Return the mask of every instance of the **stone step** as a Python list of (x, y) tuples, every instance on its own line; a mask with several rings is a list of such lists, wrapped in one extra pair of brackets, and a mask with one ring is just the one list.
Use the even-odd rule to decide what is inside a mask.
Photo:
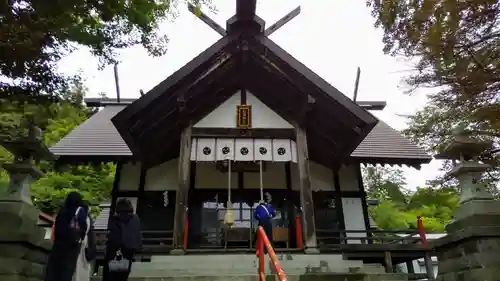
[[(287, 280), (290, 281), (407, 281), (406, 275), (402, 274), (373, 274), (351, 273), (326, 273), (324, 274), (315, 274), (293, 275), (287, 275)], [(256, 273), (253, 275), (230, 275), (208, 276), (197, 276), (175, 277), (132, 277), (127, 280), (130, 281), (258, 281), (258, 277)], [(266, 275), (266, 281), (278, 281), (277, 275)], [(91, 281), (101, 281), (100, 277), (92, 277)]]
[[(256, 274), (258, 266), (258, 258), (253, 254), (223, 254), (219, 255), (197, 255), (175, 256), (154, 256), (151, 262), (142, 262), (134, 263), (132, 268), (131, 277), (164, 277), (187, 276), (218, 276), (225, 275), (229, 276), (240, 275), (252, 275)], [(328, 272), (333, 273), (368, 272), (380, 272), (380, 266), (369, 266), (366, 269), (361, 261), (344, 260), (342, 255), (316, 255), (294, 254), (280, 254), (277, 258), (287, 274), (298, 275), (313, 273), (324, 273)], [(266, 273), (272, 273), (269, 259), (266, 255), (265, 269)]]

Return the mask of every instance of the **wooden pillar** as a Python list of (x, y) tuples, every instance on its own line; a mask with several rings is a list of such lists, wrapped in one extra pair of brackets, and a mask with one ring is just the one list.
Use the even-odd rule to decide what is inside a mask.
[(182, 131), (180, 142), (180, 152), (178, 162), (178, 186), (176, 194), (176, 200), (174, 220), (173, 247), (174, 247), (173, 254), (180, 254), (184, 253), (183, 247), (185, 226), (188, 204), (188, 195), (190, 184), (190, 161), (192, 129), (190, 125)]
[(309, 166), (309, 161), (306, 132), (300, 126), (296, 126), (297, 161), (300, 183), (300, 197), (302, 216), (302, 221), (304, 236), (306, 253), (318, 253), (314, 214), (314, 209)]

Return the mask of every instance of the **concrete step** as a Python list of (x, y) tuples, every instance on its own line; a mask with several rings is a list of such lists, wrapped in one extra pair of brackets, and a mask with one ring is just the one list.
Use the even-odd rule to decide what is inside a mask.
[[(288, 281), (407, 281), (405, 274), (373, 274), (351, 273), (325, 273), (323, 274), (288, 275), (287, 276)], [(234, 275), (224, 276), (226, 275), (214, 276), (166, 277), (132, 277), (127, 281), (258, 281), (257, 273), (253, 275)], [(266, 281), (278, 281), (276, 275), (266, 275)], [(100, 277), (93, 277), (90, 281), (101, 281)]]

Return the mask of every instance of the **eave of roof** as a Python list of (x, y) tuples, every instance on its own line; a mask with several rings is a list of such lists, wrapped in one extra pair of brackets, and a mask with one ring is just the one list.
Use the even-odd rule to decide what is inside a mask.
[[(80, 162), (133, 160), (133, 156), (130, 150), (112, 123), (110, 119), (127, 105), (108, 105), (95, 114), (82, 124), (76, 128), (55, 145), (50, 148), (52, 152), (60, 157), (60, 161), (71, 162)], [(407, 165), (417, 167), (421, 164), (429, 163), (432, 159), (425, 151), (403, 136), (397, 131), (389, 126), (381, 120), (354, 151), (351, 155), (352, 159), (357, 162), (384, 164)]]

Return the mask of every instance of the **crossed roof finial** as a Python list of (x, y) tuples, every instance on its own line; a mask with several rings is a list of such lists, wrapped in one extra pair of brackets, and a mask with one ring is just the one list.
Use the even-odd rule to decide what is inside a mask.
[[(256, 15), (256, 0), (236, 0), (236, 12), (234, 16), (227, 20), (226, 26), (228, 27), (225, 29), (208, 16), (204, 13), (198, 7), (188, 2), (188, 10), (203, 21), (206, 24), (222, 36), (226, 36), (227, 32), (227, 29), (229, 29), (230, 25), (238, 21), (255, 21), (260, 23), (264, 28), (265, 22)], [(271, 35), (273, 33), (300, 14), (301, 10), (300, 6), (299, 6), (284, 16), (279, 20), (273, 24), (263, 31), (264, 35), (267, 36)]]

